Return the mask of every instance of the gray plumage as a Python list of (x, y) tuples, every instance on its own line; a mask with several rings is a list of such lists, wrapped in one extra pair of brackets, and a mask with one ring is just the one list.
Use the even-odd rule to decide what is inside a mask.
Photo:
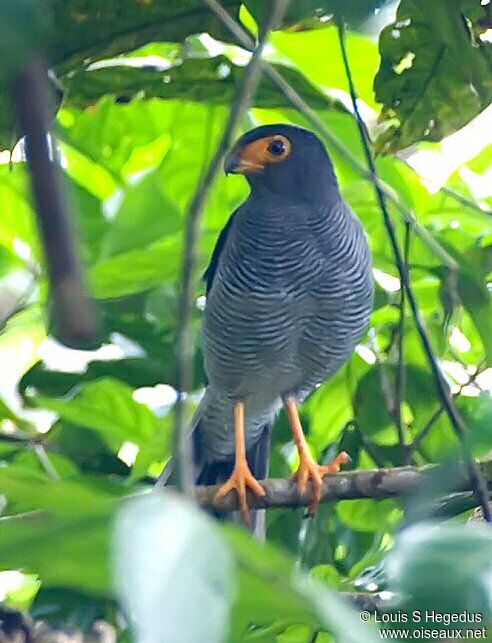
[(245, 135), (252, 140), (265, 132), (280, 132), (293, 142), (293, 162), (284, 164), (283, 176), (276, 167), (265, 177), (248, 177), (252, 188), (250, 196), (234, 214), (214, 256), (203, 322), (203, 350), (209, 383), (200, 407), (199, 422), (201, 457), (207, 462), (230, 460), (234, 453), (233, 405), (239, 399), (245, 402), (245, 429), (247, 448), (253, 447), (265, 425), (271, 423), (282, 404), (282, 397), (292, 395), (300, 402), (320, 383), (330, 378), (347, 360), (366, 331), (372, 309), (373, 285), (370, 253), (365, 233), (358, 219), (340, 195), (331, 162), (321, 142), (311, 132), (287, 126), (269, 126)]

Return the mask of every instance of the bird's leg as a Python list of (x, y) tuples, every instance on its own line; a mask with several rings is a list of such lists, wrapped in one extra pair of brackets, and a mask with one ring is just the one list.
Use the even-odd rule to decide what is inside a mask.
[(350, 459), (347, 453), (343, 452), (339, 453), (335, 459), (328, 465), (324, 466), (317, 463), (312, 456), (303, 431), (298, 412), (297, 405), (294, 399), (290, 398), (286, 398), (284, 402), (295, 442), (297, 446), (300, 459), (299, 467), (292, 477), (297, 480), (298, 490), (301, 495), (305, 493), (309, 481), (311, 481), (312, 489), (312, 497), (309, 508), (309, 513), (314, 516), (321, 499), (322, 485), (322, 481), (323, 477), (331, 473), (339, 472), (341, 464), (349, 463)]
[(246, 457), (244, 426), (244, 402), (236, 402), (234, 409), (235, 439), (235, 463), (233, 471), (230, 477), (220, 488), (217, 492), (214, 498), (214, 502), (219, 500), (235, 489), (238, 495), (240, 511), (244, 521), (249, 525), (250, 515), (247, 499), (247, 490), (248, 486), (256, 495), (262, 497), (266, 495), (265, 490), (253, 475), (249, 467)]

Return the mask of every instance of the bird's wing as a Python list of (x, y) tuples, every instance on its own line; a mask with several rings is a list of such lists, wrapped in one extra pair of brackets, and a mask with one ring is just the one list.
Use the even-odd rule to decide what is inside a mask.
[(215, 245), (210, 262), (203, 276), (203, 279), (206, 284), (206, 295), (208, 295), (211, 289), (214, 277), (216, 273), (219, 261), (220, 255), (225, 245), (228, 233), (229, 233), (234, 217), (237, 213), (237, 209), (231, 216), (222, 230)]

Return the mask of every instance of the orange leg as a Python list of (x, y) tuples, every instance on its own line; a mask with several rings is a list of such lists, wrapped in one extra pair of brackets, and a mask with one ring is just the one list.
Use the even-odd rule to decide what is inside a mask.
[(299, 469), (292, 476), (297, 480), (298, 490), (301, 495), (306, 492), (308, 482), (311, 481), (313, 491), (309, 511), (310, 515), (315, 515), (318, 506), (321, 499), (322, 485), (323, 476), (340, 471), (340, 465), (348, 463), (350, 459), (347, 453), (342, 452), (328, 465), (324, 466), (317, 463), (313, 458), (310, 452), (301, 424), (295, 400), (289, 398), (284, 401), (295, 443), (296, 442), (300, 459)]
[(234, 408), (235, 438), (235, 467), (228, 481), (221, 486), (214, 497), (214, 501), (218, 501), (225, 496), (231, 491), (235, 489), (238, 495), (240, 512), (245, 522), (249, 525), (250, 515), (247, 499), (247, 489), (248, 487), (257, 495), (261, 497), (265, 496), (266, 492), (260, 483), (254, 477), (247, 463), (245, 447), (244, 424), (244, 402), (237, 402)]

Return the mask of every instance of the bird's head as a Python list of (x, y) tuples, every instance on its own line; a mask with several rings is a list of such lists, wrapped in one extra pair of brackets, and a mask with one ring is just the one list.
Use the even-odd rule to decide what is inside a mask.
[(310, 200), (314, 200), (339, 193), (332, 162), (323, 144), (313, 132), (296, 126), (279, 124), (257, 127), (241, 136), (225, 159), (224, 167), (226, 174), (235, 173), (245, 174), (254, 194), (273, 193), (299, 197)]

